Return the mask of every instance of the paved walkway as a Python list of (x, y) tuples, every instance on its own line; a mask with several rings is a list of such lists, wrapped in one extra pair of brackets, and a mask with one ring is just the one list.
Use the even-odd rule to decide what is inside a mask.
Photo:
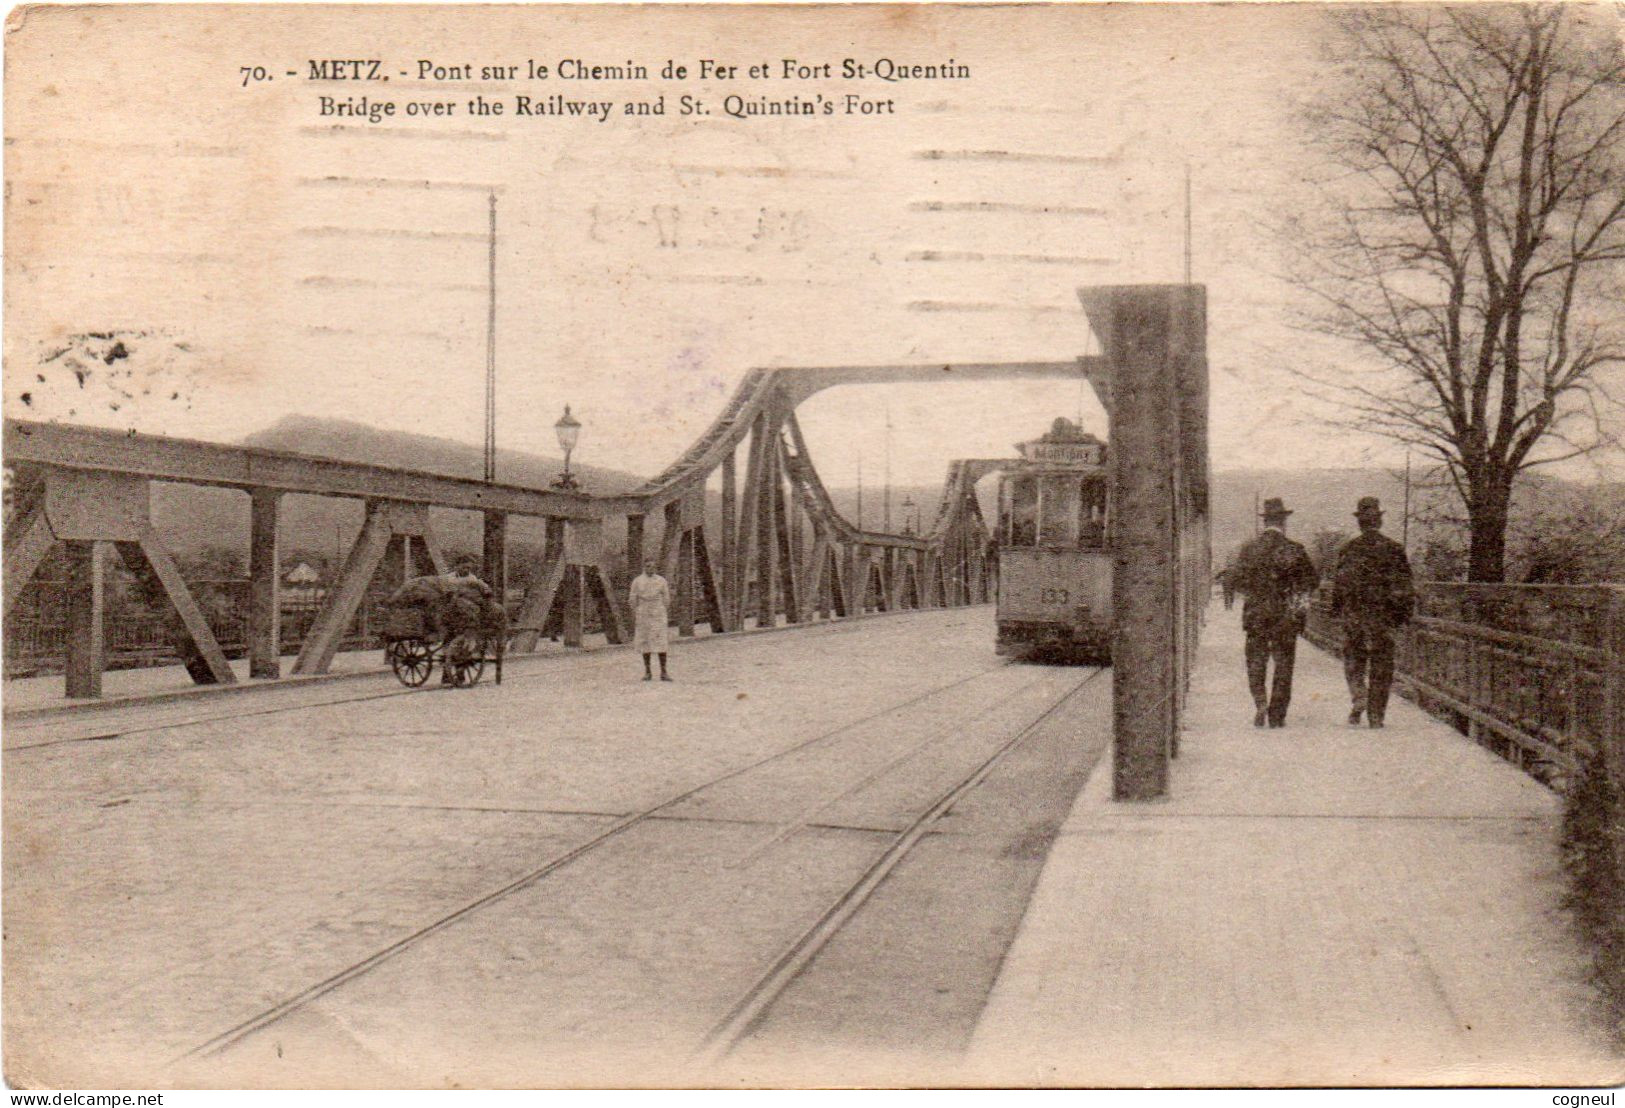
[(1404, 701), (1395, 701), (1384, 731), (1350, 728), (1339, 663), (1300, 642), (1295, 701), (1285, 730), (1255, 730), (1243, 672), (1239, 611), (1211, 613), (1169, 800), (1145, 805), (1110, 801), (1110, 761), (1103, 760), (1071, 810), (983, 1016), (968, 1060), (979, 1077), (1004, 1084), (1171, 1085), (1618, 1084), (1625, 1076), (1625, 1058), (1604, 1043), (1580, 948), (1560, 907), (1565, 885), (1556, 850), (1560, 803), (1556, 795)]

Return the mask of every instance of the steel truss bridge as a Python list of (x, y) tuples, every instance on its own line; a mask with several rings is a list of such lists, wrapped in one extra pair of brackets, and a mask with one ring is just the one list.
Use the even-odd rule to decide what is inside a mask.
[[(511, 650), (533, 651), (550, 613), (561, 618), (566, 645), (580, 646), (586, 607), (593, 606), (609, 643), (627, 639), (629, 616), (610, 584), (605, 524), (624, 520), (628, 572), (652, 564), (673, 583), (678, 633), (691, 636), (700, 621), (717, 634), (785, 621), (850, 618), (867, 612), (964, 605), (989, 600), (988, 533), (974, 487), (999, 461), (961, 459), (950, 464), (938, 516), (921, 536), (862, 530), (837, 512), (807, 449), (795, 409), (822, 389), (854, 384), (1043, 378), (1088, 379), (1110, 415), (1116, 516), (1115, 754), (1119, 797), (1148, 796), (1164, 792), (1208, 573), (1205, 291), (1184, 285), (1099, 287), (1079, 290), (1081, 304), (1106, 353), (1072, 361), (757, 369), (749, 373), (707, 431), (667, 469), (631, 493), (608, 496), (514, 486), (282, 452), (9, 419), (4, 428), (5, 463), (15, 471), (14, 510), (5, 534), (4, 579), (6, 614), (55, 544), (63, 543), (70, 571), (65, 679), (68, 698), (100, 697), (104, 664), (103, 564), (110, 547), (151, 592), (168, 596), (191, 642), (194, 681), (229, 684), (237, 678), (150, 518), (150, 483), (164, 481), (238, 489), (250, 497), (248, 655), (253, 678), (280, 678), (278, 502), (287, 493), (360, 499), (366, 503), (365, 522), (290, 669), (296, 675), (325, 673), (374, 578), (446, 566), (428, 517), (430, 506), (482, 513), (484, 576), (502, 596), (507, 576), (507, 525), (512, 515), (546, 520), (541, 563), (521, 606)], [(717, 473), (721, 483), (721, 535), (707, 534), (706, 489)]]

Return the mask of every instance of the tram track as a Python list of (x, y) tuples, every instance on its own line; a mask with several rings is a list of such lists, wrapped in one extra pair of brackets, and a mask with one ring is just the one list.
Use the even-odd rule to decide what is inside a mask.
[(813, 963), (828, 944), (854, 918), (897, 867), (955, 805), (984, 782), (996, 766), (1107, 670), (1097, 668), (1090, 672), (944, 792), (900, 832), (858, 879), (845, 889), (811, 925), (777, 957), (721, 1020), (707, 1033), (692, 1060), (701, 1068), (722, 1062), (760, 1027), (775, 1004)]
[[(558, 854), (506, 884), (463, 905), (331, 975), (240, 1022), (183, 1053), (174, 1063), (218, 1056), (249, 1037), (317, 1001), (457, 923), (528, 888), (644, 824), (661, 820), (663, 813), (720, 784), (815, 747), (1009, 668), (1013, 661), (1001, 660), (997, 664), (929, 689), (900, 702), (829, 729), (793, 745), (727, 771), (650, 806), (622, 816), (594, 836)], [(407, 695), (421, 690), (392, 690), (386, 693), (307, 706), (312, 708), (388, 696)], [(1000, 750), (1009, 750), (1037, 721)], [(1087, 679), (1066, 693), (1056, 705), (1070, 698)]]
[(410, 695), (414, 693), (440, 690), (406, 689), (392, 689), (387, 691), (305, 704), (289, 705), (186, 719), (87, 735), (20, 744), (3, 748), (6, 754), (19, 753), (85, 743), (106, 742), (156, 732), (181, 729), (203, 725), (298, 711), (303, 711)]

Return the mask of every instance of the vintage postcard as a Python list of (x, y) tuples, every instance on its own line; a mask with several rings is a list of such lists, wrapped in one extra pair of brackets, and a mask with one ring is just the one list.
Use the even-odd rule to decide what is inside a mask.
[(1618, 1085), (1625, 1055), (1625, 39), (1618, 5), (1389, 5), (20, 5), (5, 20), (4, 1078), (24, 1089), (1000, 1086), (1159, 1087)]

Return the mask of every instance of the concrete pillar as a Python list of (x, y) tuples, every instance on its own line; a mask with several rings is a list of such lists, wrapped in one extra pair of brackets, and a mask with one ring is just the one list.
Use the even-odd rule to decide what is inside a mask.
[(268, 489), (251, 490), (251, 528), (249, 557), (250, 599), (247, 617), (247, 632), (251, 678), (275, 679), (280, 677), (280, 616), (278, 523), (280, 492)]
[(1115, 622), (1112, 648), (1114, 703), (1113, 791), (1117, 800), (1149, 800), (1166, 794), (1179, 714), (1182, 648), (1180, 538), (1182, 521), (1181, 452), (1188, 444), (1181, 432), (1181, 377), (1189, 378), (1188, 365), (1205, 365), (1205, 289), (1184, 285), (1084, 288), (1079, 294), (1092, 327), (1105, 350), (1111, 376), (1112, 479), (1116, 517), (1113, 583)]
[(68, 588), (65, 636), (66, 659), (65, 694), (68, 698), (98, 698), (102, 696), (102, 677), (105, 665), (103, 543), (89, 540), (71, 540), (64, 543), (68, 573)]

